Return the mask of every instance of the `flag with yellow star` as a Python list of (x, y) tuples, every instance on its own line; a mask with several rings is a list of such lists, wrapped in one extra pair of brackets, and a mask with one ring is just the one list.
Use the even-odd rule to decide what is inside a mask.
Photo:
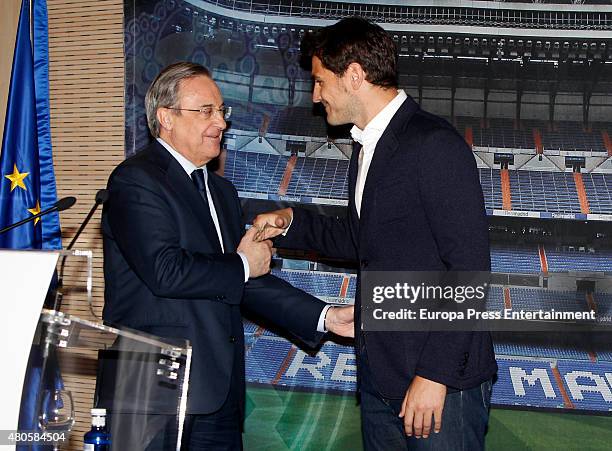
[[(46, 0), (22, 0), (13, 61), (0, 160), (0, 230), (51, 207), (57, 200), (56, 188), (51, 149), (48, 68), (48, 25)], [(49, 354), (44, 366), (41, 348), (33, 345), (25, 379), (18, 426), (20, 430), (40, 430), (38, 396), (40, 388), (49, 389), (63, 389), (63, 383), (59, 373), (59, 366), (53, 353)], [(43, 216), (0, 235), (0, 248), (29, 249), (62, 249), (59, 222), (59, 215), (55, 213)], [(17, 451), (28, 449), (36, 451), (49, 448), (43, 445), (17, 445)], [(30, 14), (33, 27), (30, 26)]]
[[(46, 32), (46, 2), (37, 0), (32, 0), (33, 21), (40, 19), (35, 14), (40, 11), (40, 5), (44, 5), (45, 34), (35, 27), (30, 28), (30, 17), (20, 17), (19, 26), (17, 33), (0, 160), (0, 230), (12, 224), (37, 214), (53, 205), (57, 200), (56, 187), (52, 161), (49, 119), (48, 80), (48, 38)], [(31, 248), (54, 249), (61, 248), (61, 238), (58, 213), (43, 216), (0, 235), (0, 248), (26, 249)], [(26, 3), (29, 9), (29, 1), (24, 1), (22, 5)]]

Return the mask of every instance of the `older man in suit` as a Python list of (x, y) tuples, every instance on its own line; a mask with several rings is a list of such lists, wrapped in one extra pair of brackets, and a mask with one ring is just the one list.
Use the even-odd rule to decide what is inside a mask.
[[(183, 442), (183, 449), (241, 449), (241, 420), (244, 408), (244, 340), (240, 309), (246, 308), (288, 330), (309, 345), (316, 345), (326, 330), (343, 335), (352, 335), (352, 312), (351, 308), (328, 307), (321, 301), (268, 274), (272, 252), (271, 241), (253, 241), (254, 229), (244, 233), (238, 194), (231, 183), (207, 169), (207, 164), (219, 155), (222, 136), (230, 110), (224, 103), (221, 93), (206, 68), (193, 63), (176, 63), (163, 70), (148, 90), (145, 101), (149, 128), (156, 141), (119, 165), (110, 176), (108, 187), (110, 196), (103, 213), (105, 292), (104, 318), (108, 321), (165, 337), (189, 339), (194, 347), (187, 406), (188, 414)], [(165, 448), (164, 442), (147, 444), (146, 440), (135, 444), (118, 444), (119, 449), (143, 449), (147, 446)]]
[[(326, 217), (298, 208), (290, 208), (260, 215), (253, 221), (261, 239), (279, 236), (275, 244), (281, 247), (316, 250), (327, 256), (359, 261), (360, 271), (487, 271), (490, 267), (487, 221), (475, 161), (470, 149), (452, 126), (442, 119), (425, 112), (397, 86), (396, 49), (390, 36), (380, 27), (359, 18), (350, 18), (306, 36), (302, 44), (302, 56), (311, 69), (314, 83), (313, 101), (324, 105), (328, 123), (332, 125), (353, 123), (352, 134), (356, 144), (349, 167), (349, 204), (346, 218)], [(366, 450), (417, 449), (474, 450), (483, 448), (492, 381), (496, 368), (491, 337), (488, 332), (369, 332), (360, 330), (360, 286), (359, 282), (356, 298), (356, 348), (360, 384), (363, 440)]]

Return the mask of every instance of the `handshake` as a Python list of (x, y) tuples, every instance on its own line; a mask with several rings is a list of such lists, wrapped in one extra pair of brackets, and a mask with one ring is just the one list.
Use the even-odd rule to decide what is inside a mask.
[[(239, 244), (237, 251), (243, 254), (248, 261), (251, 279), (269, 273), (272, 255), (275, 251), (270, 240), (284, 232), (291, 224), (293, 217), (293, 212), (291, 208), (287, 208), (258, 215), (254, 220), (252, 226), (245, 234)], [(325, 319), (325, 328), (329, 331), (344, 337), (354, 337), (354, 306), (332, 307), (328, 309)]]
[(252, 226), (243, 237), (238, 247), (237, 251), (241, 253), (246, 257), (249, 264), (250, 273), (250, 277), (254, 278), (268, 273), (270, 270), (271, 257), (275, 250), (270, 239), (282, 234), (290, 224), (292, 219), (292, 210), (288, 207), (287, 209), (279, 210), (258, 215), (255, 219)]

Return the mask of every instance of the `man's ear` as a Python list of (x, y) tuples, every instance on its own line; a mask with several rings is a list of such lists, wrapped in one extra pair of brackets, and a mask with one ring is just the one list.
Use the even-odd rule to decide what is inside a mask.
[(172, 130), (174, 121), (174, 116), (169, 109), (161, 107), (157, 109), (156, 116), (160, 127), (165, 129), (169, 131)]
[(352, 88), (355, 90), (359, 89), (365, 80), (366, 74), (363, 69), (359, 63), (354, 62), (349, 64), (345, 73)]

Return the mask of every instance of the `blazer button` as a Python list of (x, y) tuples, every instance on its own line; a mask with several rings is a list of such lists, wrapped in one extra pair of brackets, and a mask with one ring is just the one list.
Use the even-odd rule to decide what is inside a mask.
[(229, 342), (231, 343), (235, 343), (236, 341), (236, 337), (234, 336), (230, 336), (229, 338)]

